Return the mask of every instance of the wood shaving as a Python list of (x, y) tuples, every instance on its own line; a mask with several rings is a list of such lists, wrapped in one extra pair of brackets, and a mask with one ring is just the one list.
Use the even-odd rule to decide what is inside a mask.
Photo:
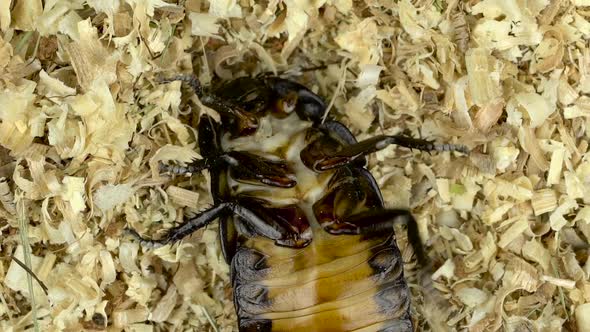
[[(268, 72), (289, 74), (330, 102), (330, 114), (346, 124), (359, 139), (382, 134), (406, 133), (441, 143), (465, 144), (473, 151), (468, 158), (457, 153), (428, 154), (391, 147), (370, 156), (368, 166), (378, 181), (388, 206), (411, 207), (435, 270), (432, 278), (445, 303), (439, 317), (432, 317), (419, 287), (413, 287), (413, 313), (417, 331), (433, 331), (427, 322), (441, 318), (451, 331), (590, 331), (590, 254), (590, 159), (587, 129), (590, 116), (590, 17), (588, 0), (372, 1), (329, 0), (323, 1), (189, 1), (0, 0), (0, 253), (0, 331), (30, 330), (34, 319), (45, 330), (183, 330), (236, 332), (237, 328), (227, 267), (220, 252), (215, 223), (172, 246), (147, 251), (125, 234), (127, 226), (154, 238), (211, 204), (208, 172), (175, 178), (159, 172), (160, 163), (183, 166), (200, 157), (195, 122), (203, 112), (217, 116), (178, 82), (162, 84), (159, 79), (192, 72), (207, 86), (215, 76), (225, 79)], [(418, 284), (413, 252), (402, 231), (398, 236), (409, 284)], [(28, 284), (25, 271), (9, 258), (13, 255), (31, 263), (30, 268), (48, 288), (47, 296), (35, 282)], [(28, 220), (25, 235), (18, 220)]]

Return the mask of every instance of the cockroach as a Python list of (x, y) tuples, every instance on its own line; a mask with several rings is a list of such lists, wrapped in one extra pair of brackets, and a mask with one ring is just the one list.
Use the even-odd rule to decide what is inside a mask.
[(242, 77), (205, 89), (194, 76), (180, 76), (166, 81), (179, 80), (189, 84), (202, 103), (220, 113), (220, 123), (207, 115), (200, 116), (198, 127), (198, 142), (202, 159), (195, 160), (186, 166), (162, 166), (162, 170), (178, 175), (195, 173), (207, 169), (210, 173), (213, 205), (180, 225), (171, 229), (159, 240), (143, 238), (134, 231), (129, 230), (142, 244), (155, 247), (174, 243), (218, 219), (222, 253), (230, 266), (234, 300), (240, 331), (413, 331), (413, 325), (410, 313), (410, 293), (404, 277), (401, 253), (395, 241), (394, 224), (406, 224), (408, 237), (421, 264), (426, 261), (414, 218), (409, 210), (386, 208), (379, 187), (370, 172), (365, 167), (365, 156), (393, 144), (407, 148), (429, 151), (468, 151), (464, 146), (446, 144), (436, 145), (429, 141), (401, 135), (381, 135), (358, 142), (346, 125), (325, 117), (326, 105), (322, 98), (297, 82), (279, 77), (265, 75), (254, 77)]

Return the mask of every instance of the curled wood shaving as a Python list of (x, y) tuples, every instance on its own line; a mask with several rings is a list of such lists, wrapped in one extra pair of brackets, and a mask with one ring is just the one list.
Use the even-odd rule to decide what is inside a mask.
[(175, 186), (169, 186), (166, 191), (172, 201), (181, 206), (191, 207), (196, 209), (198, 206), (197, 202), (199, 201), (199, 193), (185, 189)]
[(489, 102), (480, 109), (477, 113), (474, 119), (474, 123), (475, 127), (484, 132), (489, 130), (498, 120), (502, 114), (505, 103), (502, 98), (499, 98)]
[[(432, 289), (445, 300), (438, 311), (429, 309), (419, 288), (412, 288), (415, 320), (419, 330), (430, 331), (442, 328), (459, 331), (590, 330), (587, 320), (590, 289), (586, 280), (590, 269), (584, 245), (590, 234), (590, 166), (586, 131), (590, 110), (590, 27), (587, 0), (375, 1), (183, 1), (77, 1), (57, 0), (40, 5), (40, 1), (0, 1), (0, 178), (0, 229), (2, 233), (2, 253), (18, 252), (23, 244), (18, 234), (15, 197), (25, 203), (33, 270), (48, 287), (48, 296), (32, 287), (37, 298), (38, 322), (51, 330), (91, 330), (96, 327), (135, 330), (169, 329), (228, 332), (237, 329), (226, 264), (221, 255), (214, 224), (175, 245), (148, 252), (122, 234), (126, 226), (155, 238), (211, 203), (208, 172), (186, 176), (160, 174), (159, 163), (183, 166), (200, 157), (195, 123), (202, 112), (218, 117), (178, 82), (159, 84), (156, 77), (194, 72), (207, 86), (215, 76), (225, 79), (268, 72), (290, 74), (329, 101), (329, 114), (347, 125), (360, 140), (376, 135), (405, 133), (440, 143), (467, 144), (473, 152), (469, 157), (448, 153), (425, 154), (390, 147), (368, 158), (368, 166), (378, 182), (388, 206), (411, 207), (436, 267)], [(32, 314), (22, 271), (11, 263), (0, 268), (5, 281), (0, 298), (0, 330), (25, 330)], [(417, 283), (412, 251), (399, 236), (410, 284)], [(257, 138), (263, 139), (264, 123)], [(431, 326), (437, 319), (445, 324)]]
[(8, 184), (8, 182), (6, 178), (0, 178), (0, 202), (4, 208), (9, 214), (14, 215), (16, 214), (16, 205), (14, 201), (14, 196)]
[(550, 189), (544, 189), (534, 193), (532, 199), (531, 197), (531, 202), (533, 210), (536, 216), (541, 215), (545, 213), (554, 211), (557, 206), (557, 196), (554, 190)]
[(530, 154), (532, 159), (540, 170), (545, 171), (549, 169), (549, 164), (544, 156), (544, 154), (541, 150), (535, 135), (533, 129), (529, 127), (524, 127), (519, 130), (520, 140), (524, 151)]
[(576, 321), (577, 319), (577, 325), (578, 331), (583, 332), (585, 332), (590, 331), (590, 303), (586, 303), (577, 307), (575, 311)]

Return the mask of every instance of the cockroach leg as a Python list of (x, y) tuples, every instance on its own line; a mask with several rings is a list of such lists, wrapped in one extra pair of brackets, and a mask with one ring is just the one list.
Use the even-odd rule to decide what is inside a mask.
[(204, 159), (197, 159), (192, 162), (186, 166), (172, 165), (168, 165), (161, 163), (159, 168), (161, 172), (168, 172), (172, 174), (179, 175), (193, 174), (209, 168), (211, 164), (210, 160), (208, 158)]
[(313, 206), (313, 211), (317, 220), (324, 229), (328, 228), (336, 231), (340, 226), (331, 224), (340, 224), (343, 218), (359, 211), (383, 209), (383, 200), (379, 190), (371, 174), (363, 168), (357, 167), (343, 167), (338, 169), (329, 182), (326, 194), (315, 202)]
[(147, 247), (154, 248), (177, 242), (201, 228), (205, 227), (213, 221), (229, 213), (232, 213), (240, 217), (261, 235), (272, 240), (280, 240), (286, 238), (288, 235), (286, 230), (276, 222), (271, 223), (261, 218), (255, 213), (249, 209), (235, 202), (223, 202), (199, 213), (185, 223), (170, 229), (163, 238), (157, 240), (141, 237), (134, 229), (127, 229), (127, 232), (138, 240), (143, 245)]
[(145, 238), (139, 235), (135, 230), (128, 228), (126, 230), (129, 234), (137, 239), (144, 246), (151, 248), (157, 248), (165, 245), (174, 243), (189, 235), (199, 229), (206, 226), (226, 212), (231, 203), (221, 203), (201, 212), (186, 222), (169, 230), (163, 238), (157, 240)]
[(384, 148), (389, 145), (393, 144), (412, 149), (416, 149), (428, 152), (433, 151), (455, 151), (460, 152), (464, 154), (469, 154), (469, 150), (466, 146), (462, 145), (454, 144), (436, 144), (431, 141), (422, 139), (417, 139), (403, 135), (395, 135), (393, 136), (380, 136), (375, 145), (376, 149), (380, 150)]
[(391, 231), (395, 224), (402, 224), (406, 225), (409, 242), (414, 249), (417, 259), (421, 266), (425, 266), (429, 263), (423, 248), (416, 221), (412, 215), (408, 210), (400, 209), (372, 209), (349, 216), (339, 218), (332, 223), (322, 225), (325, 230), (332, 234), (354, 234), (367, 235), (384, 234)]
[(462, 145), (444, 144), (435, 144), (430, 141), (421, 139), (416, 139), (402, 135), (397, 135), (391, 136), (381, 135), (370, 138), (354, 144), (344, 145), (338, 150), (324, 148), (320, 145), (327, 143), (328, 137), (327, 136), (321, 136), (311, 143), (301, 152), (302, 160), (312, 160), (305, 154), (313, 155), (313, 161), (310, 166), (317, 171), (325, 171), (349, 164), (367, 155), (383, 149), (393, 144), (412, 149), (416, 149), (429, 152), (432, 151), (458, 151), (466, 154), (470, 152), (467, 147)]
[(211, 168), (213, 166), (217, 166), (219, 162), (223, 161), (220, 145), (219, 128), (219, 123), (215, 122), (209, 115), (202, 115), (199, 124), (198, 138), (200, 149), (203, 159), (195, 159), (186, 166), (172, 165), (168, 165), (160, 163), (159, 168), (160, 172), (168, 172), (175, 175), (184, 175), (197, 173), (203, 170)]
[(373, 236), (380, 234), (386, 234), (392, 230), (394, 224), (405, 224), (407, 228), (409, 241), (413, 246), (420, 264), (426, 263), (426, 259), (415, 219), (409, 211), (404, 209), (385, 209), (374, 179), (366, 170), (355, 167), (343, 167), (338, 170), (329, 185), (329, 191), (313, 205), (313, 211), (318, 222), (325, 231), (333, 235), (345, 234)]
[(230, 131), (233, 137), (252, 135), (258, 127), (258, 120), (256, 116), (252, 114), (248, 114), (244, 108), (233, 103), (231, 101), (222, 99), (212, 94), (207, 94), (200, 98), (201, 102), (206, 106), (215, 109), (225, 119), (224, 123), (229, 123), (231, 126)]
[(177, 175), (193, 174), (212, 167), (217, 167), (223, 165), (228, 166), (231, 171), (232, 176), (236, 181), (245, 183), (256, 182), (275, 187), (290, 188), (296, 185), (295, 175), (293, 173), (284, 162), (271, 160), (249, 153), (235, 151), (231, 151), (227, 153), (223, 153), (207, 158), (195, 160), (187, 166), (170, 165), (160, 164), (160, 171), (167, 172)]
[(126, 235), (133, 237), (135, 240), (139, 242), (141, 246), (147, 247), (151, 249), (153, 249), (161, 247), (167, 244), (164, 240), (155, 240), (146, 238), (141, 236), (138, 232), (131, 228), (127, 227), (124, 231)]
[(237, 241), (239, 234), (232, 216), (226, 216), (219, 219), (218, 223), (219, 227), (218, 234), (221, 246), (220, 245), (223, 256), (228, 264), (230, 264), (237, 250)]
[(194, 159), (191, 163), (186, 166), (172, 165), (168, 165), (161, 163), (159, 168), (161, 172), (168, 172), (175, 175), (181, 175), (194, 174), (206, 169), (210, 169), (211, 167), (218, 166), (223, 163), (231, 163), (233, 159), (226, 154), (221, 153), (207, 158), (201, 159)]
[(340, 122), (332, 120), (326, 120), (319, 128), (326, 129), (331, 133), (332, 133), (347, 145), (353, 145), (357, 143), (356, 139), (349, 129), (343, 124)]
[[(280, 231), (282, 237), (275, 239), (275, 244), (286, 247), (295, 248), (302, 248), (308, 245), (312, 239), (312, 234), (309, 222), (304, 212), (296, 205), (290, 205), (278, 207), (268, 206), (264, 202), (264, 200), (248, 197), (244, 197), (239, 200), (241, 205), (246, 206), (269, 226)], [(257, 230), (260, 225), (254, 225), (248, 220), (243, 220)]]
[(221, 124), (215, 121), (211, 116), (205, 114), (200, 117), (198, 127), (198, 139), (200, 154), (205, 158), (212, 158), (222, 153), (221, 142)]
[(418, 224), (410, 211), (402, 209), (385, 209), (381, 210), (372, 210), (345, 218), (343, 221), (357, 226), (361, 234), (368, 234), (390, 229), (396, 224), (404, 224), (407, 230), (409, 243), (412, 245), (419, 263), (423, 266), (427, 265), (428, 261), (422, 243), (418, 228)]
[(162, 77), (156, 80), (160, 83), (168, 83), (176, 81), (180, 81), (188, 84), (193, 90), (196, 95), (200, 98), (203, 96), (203, 89), (201, 84), (198, 78), (194, 75), (188, 74), (183, 75), (178, 75), (171, 77), (166, 78)]
[(270, 160), (260, 156), (251, 153), (235, 151), (231, 151), (224, 155), (224, 159), (230, 168), (232, 176), (236, 181), (245, 183), (256, 182), (275, 187), (288, 188), (294, 187), (297, 183), (293, 172), (284, 161), (278, 160)]

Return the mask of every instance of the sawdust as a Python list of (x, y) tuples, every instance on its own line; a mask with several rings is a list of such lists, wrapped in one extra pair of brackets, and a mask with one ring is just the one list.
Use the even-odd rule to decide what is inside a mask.
[[(215, 225), (199, 231), (176, 246), (147, 251), (122, 233), (126, 225), (154, 236), (211, 203), (207, 173), (174, 179), (158, 174), (158, 161), (178, 160), (184, 162), (199, 156), (193, 120), (202, 112), (215, 113), (181, 90), (181, 83), (158, 84), (158, 77), (194, 72), (205, 85), (215, 76), (225, 79), (264, 72), (286, 73), (312, 88), (330, 103), (330, 114), (347, 124), (360, 139), (379, 134), (407, 133), (439, 142), (465, 144), (473, 151), (469, 157), (446, 153), (429, 155), (390, 147), (373, 155), (368, 162), (389, 206), (411, 208), (417, 219), (430, 257), (437, 263), (433, 281), (446, 301), (443, 313), (450, 331), (590, 331), (590, 267), (588, 243), (590, 231), (590, 161), (586, 128), (590, 114), (590, 1), (584, 0), (448, 0), (351, 1), (347, 0), (295, 1), (186, 1), (14, 0), (0, 2), (0, 315), (0, 331), (31, 330), (34, 318), (44, 330), (154, 330), (236, 331), (227, 266), (221, 255)], [(414, 287), (413, 313), (418, 331), (428, 331), (420, 287)], [(404, 233), (398, 233), (409, 283), (416, 284), (416, 267)], [(25, 261), (49, 289), (46, 294), (11, 257)]]

